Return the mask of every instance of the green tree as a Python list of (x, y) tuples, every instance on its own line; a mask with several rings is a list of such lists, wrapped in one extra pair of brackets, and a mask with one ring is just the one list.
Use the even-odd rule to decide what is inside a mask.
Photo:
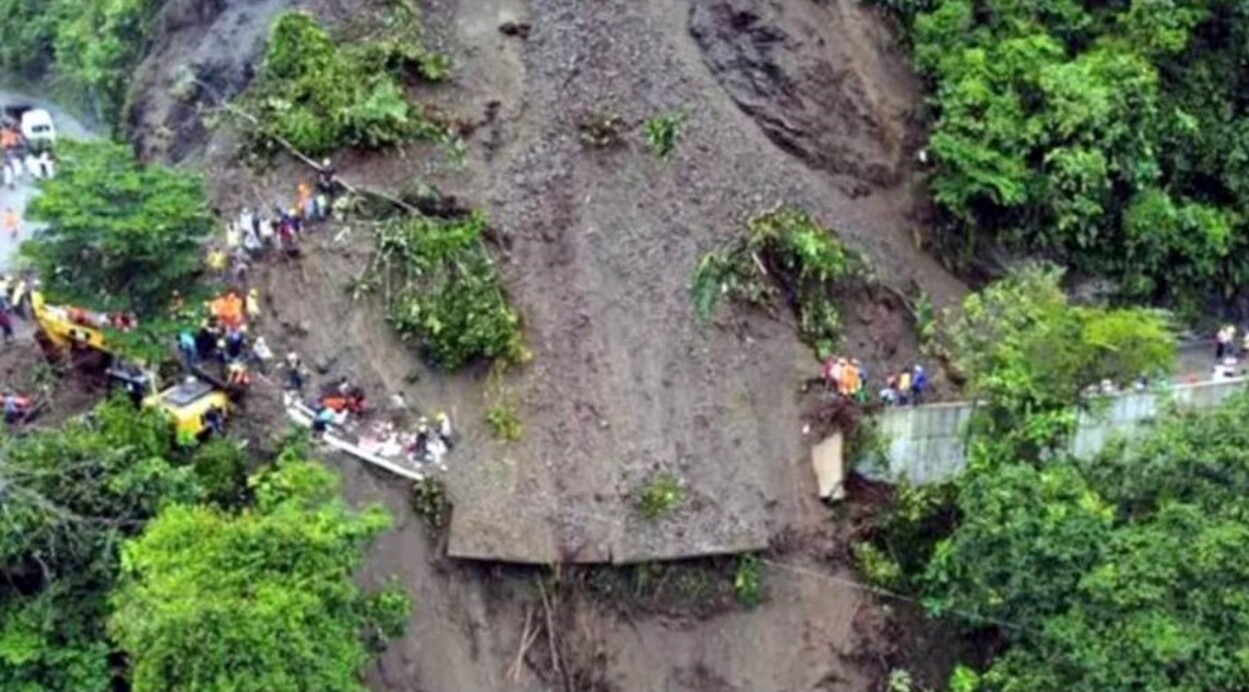
[(1249, 521), (1239, 504), (1249, 483), (1249, 434), (1242, 423), (1249, 412), (1249, 396), (1238, 395), (1215, 411), (1178, 411), (1165, 415), (1157, 429), (1136, 445), (1110, 449), (1093, 460), (1053, 459), (1041, 466), (1006, 464), (975, 466), (961, 483), (958, 505), (962, 519), (955, 533), (940, 545), (928, 569), (929, 601), (940, 612), (954, 611), (1000, 622), (1011, 647), (989, 667), (981, 683), (992, 690), (1229, 690), (1249, 687), (1249, 659), (1245, 655), (1243, 630), (1249, 621), (1249, 568), (1243, 559), (1243, 546), (1249, 538)]
[(1020, 254), (1040, 255), (1115, 281), (1120, 295), (1175, 304), (1196, 312), (1211, 295), (1229, 300), (1249, 279), (1249, 262), (1244, 261), (1249, 185), (1249, 109), (1242, 97), (1249, 81), (1241, 67), (1249, 57), (1249, 10), (1241, 3), (1218, 0), (1128, 0), (1112, 3), (944, 0), (877, 0), (898, 10), (910, 27), (916, 68), (929, 80), (935, 115), (929, 147), (935, 166), (930, 185), (935, 199), (950, 217), (948, 243), (966, 261), (977, 251), (1003, 246)]
[(1175, 340), (1163, 315), (1148, 309), (1114, 309), (1070, 305), (1060, 285), (1061, 274), (1057, 269), (1035, 266), (1018, 272), (965, 299), (961, 316), (949, 329), (956, 367), (968, 378), (967, 393), (983, 403), (977, 419), (986, 441), (1007, 446), (1012, 454), (1034, 459), (1070, 434), (1083, 390), (1106, 379), (1126, 384), (1140, 375), (1171, 371), (1175, 357)]
[(212, 507), (183, 505), (167, 508), (123, 552), (123, 579), (113, 598), (116, 607), (110, 629), (131, 660), (135, 690), (198, 689), (263, 690), (360, 690), (359, 670), (370, 658), (369, 633), (393, 637), (407, 613), (406, 598), (393, 589), (379, 597), (364, 596), (351, 581), (369, 543), (389, 523), (384, 513), (375, 507), (358, 514), (348, 510), (336, 496), (336, 478), (321, 466), (286, 455), (274, 469), (254, 477), (255, 507), (233, 515)]
[(0, 513), (0, 688), (7, 690), (108, 690), (112, 685), (111, 645), (106, 638), (107, 596), (117, 571), (118, 545), (168, 502), (193, 502), (200, 493), (192, 469), (176, 467), (167, 460), (173, 445), (168, 423), (154, 411), (138, 411), (126, 400), (116, 400), (100, 406), (89, 418), (67, 422), (57, 430), (38, 432), (22, 438), (5, 438), (0, 449), (0, 485), (4, 511)]
[(192, 174), (163, 166), (139, 164), (127, 148), (110, 142), (64, 143), (58, 151), (62, 164), (57, 178), (41, 183), (41, 193), (31, 204), (27, 213), (32, 220), (45, 223), (47, 227), (22, 246), (22, 254), (33, 263), (50, 294), (107, 308), (126, 308), (148, 315), (164, 308), (174, 290), (186, 291), (199, 271), (200, 242), (210, 234), (213, 224), (200, 178)]
[(32, 79), (47, 79), (57, 84), (63, 93), (78, 98), (107, 123), (119, 125), (131, 76), (142, 57), (152, 19), (162, 3), (157, 0), (0, 0), (0, 13), (5, 19), (0, 25), (0, 67)]

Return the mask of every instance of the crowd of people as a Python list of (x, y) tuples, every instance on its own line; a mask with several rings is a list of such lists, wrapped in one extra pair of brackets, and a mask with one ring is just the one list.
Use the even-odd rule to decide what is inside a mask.
[[(838, 356), (831, 356), (823, 362), (821, 373), (826, 387), (840, 396), (851, 399), (861, 404), (867, 403), (869, 399), (869, 370), (856, 358), (849, 358)], [(928, 376), (923, 367), (918, 364), (910, 368), (885, 376), (884, 386), (879, 392), (879, 401), (887, 406), (919, 405), (928, 389)]]
[[(273, 350), (261, 335), (250, 339), (247, 324), (256, 324), (262, 312), (256, 287), (251, 286), (251, 266), (272, 257), (298, 257), (305, 232), (330, 216), (338, 186), (330, 162), (325, 160), (315, 182), (300, 182), (290, 203), (276, 205), (267, 213), (243, 207), (226, 226), (223, 242), (209, 246), (205, 262), (210, 274), (226, 283), (231, 288), (211, 305), (210, 318), (203, 321), (198, 334), (188, 331), (178, 336), (179, 349), (188, 367), (210, 359), (224, 364), (229, 383), (250, 384), (249, 367), (267, 376), (274, 358)], [(415, 464), (445, 468), (445, 458), (454, 443), (450, 416), (439, 412), (432, 421), (421, 415), (413, 426), (405, 425), (406, 405), (401, 394), (394, 395), (403, 405), (392, 405), (392, 417), (378, 419), (364, 430), (350, 424), (352, 419), (361, 420), (369, 416), (364, 390), (343, 377), (307, 399), (314, 439), (323, 440), (332, 429), (358, 430), (359, 447), (370, 453)], [(303, 400), (313, 374), (296, 351), (289, 351), (283, 356), (279, 367), (288, 404)]]
[(309, 225), (325, 220), (329, 216), (337, 186), (331, 164), (326, 159), (316, 180), (315, 187), (306, 181), (300, 182), (290, 206), (283, 204), (275, 205), (269, 213), (245, 207), (227, 225), (223, 244), (211, 246), (205, 259), (209, 273), (222, 279), (228, 276), (236, 284), (245, 284), (251, 264), (275, 254), (288, 257), (297, 257), (300, 251), (300, 242)]

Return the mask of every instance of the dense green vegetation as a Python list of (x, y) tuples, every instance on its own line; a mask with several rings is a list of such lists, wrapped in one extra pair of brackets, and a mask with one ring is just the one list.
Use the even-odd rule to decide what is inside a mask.
[(957, 532), (939, 544), (925, 574), (931, 607), (938, 613), (952, 612), (1000, 621), (1012, 645), (983, 678), (987, 689), (1014, 690), (1067, 689), (1232, 690), (1249, 686), (1249, 666), (1244, 657), (1243, 626), (1249, 619), (1249, 572), (1242, 558), (1249, 522), (1239, 505), (1249, 482), (1249, 443), (1243, 422), (1249, 411), (1249, 398), (1240, 396), (1214, 412), (1172, 415), (1140, 445), (1129, 451), (1114, 450), (1085, 462), (1060, 457), (1038, 466), (984, 457), (959, 483), (957, 506), (962, 517)]
[(450, 67), (446, 57), (423, 49), (417, 19), (405, 3), (397, 2), (381, 33), (340, 44), (311, 16), (302, 12), (282, 13), (272, 27), (267, 53), (248, 104), (261, 125), (250, 133), (252, 150), (264, 152), (277, 151), (272, 136), (281, 137), (303, 152), (320, 156), (345, 146), (383, 148), (410, 139), (444, 137), (444, 131), (406, 98), (405, 77), (435, 82), (448, 77)]
[(721, 296), (770, 310), (781, 297), (797, 316), (800, 336), (822, 356), (832, 352), (840, 336), (841, 320), (834, 298), (848, 281), (865, 275), (865, 266), (861, 258), (842, 245), (831, 231), (820, 226), (801, 210), (782, 208), (751, 219), (746, 235), (722, 249), (705, 255), (700, 261), (692, 280), (692, 293), (696, 315), (704, 322), (709, 320)]
[(370, 537), (386, 524), (375, 509), (355, 516), (334, 499), (334, 479), (325, 469), (287, 453), (275, 469), (245, 480), (246, 455), (227, 441), (192, 451), (177, 445), (167, 419), (153, 410), (136, 410), (126, 399), (103, 403), (86, 418), (0, 442), (0, 487), (5, 511), (0, 514), (0, 687), (6, 690), (357, 689), (357, 669), (406, 621), (407, 599), (393, 589), (371, 597), (359, 594), (350, 579)]
[(365, 597), (351, 581), (367, 545), (389, 522), (377, 507), (355, 515), (337, 497), (336, 478), (318, 464), (288, 457), (254, 479), (255, 504), (236, 515), (212, 507), (180, 505), (165, 509), (122, 553), (122, 581), (114, 596), (115, 611), (109, 626), (133, 666), (132, 683), (136, 690), (203, 689), (258, 690), (363, 690), (357, 674), (372, 655), (367, 642), (381, 643), (402, 632), (409, 608), (405, 595), (395, 590)]
[(126, 400), (104, 404), (87, 420), (69, 422), (56, 431), (36, 433), (21, 439), (6, 437), (0, 444), (0, 476), (3, 480), (3, 506), (0, 521), (0, 688), (7, 690), (108, 690), (124, 673), (109, 659), (113, 648), (105, 633), (109, 594), (117, 577), (119, 544), (136, 533), (168, 503), (197, 501), (202, 488), (191, 468), (178, 462), (169, 425), (157, 413), (136, 411)]
[(884, 0), (901, 13), (910, 31), (916, 69), (930, 82), (935, 118), (929, 149), (935, 164), (932, 193), (950, 217), (949, 231), (964, 258), (992, 243), (1053, 257), (1085, 274), (1112, 278), (1119, 296), (1167, 301), (1190, 308), (1233, 293), (1249, 279), (1245, 237), (1249, 199), (1249, 114), (1244, 97), (1249, 53), (1249, 9), (1243, 3), (1220, 0), (1139, 0), (1111, 2), (983, 0)]
[(186, 293), (200, 267), (200, 243), (213, 231), (213, 221), (199, 176), (165, 166), (140, 164), (125, 146), (108, 142), (64, 143), (57, 149), (61, 164), (56, 179), (41, 182), (41, 194), (32, 201), (26, 213), (31, 220), (46, 223), (46, 228), (22, 246), (22, 255), (32, 263), (51, 296), (105, 309), (129, 309), (146, 316), (164, 311), (174, 290)]
[(1013, 690), (1193, 690), (1240, 689), (1249, 685), (1249, 668), (1243, 656), (1243, 626), (1249, 619), (1249, 574), (1238, 558), (1249, 524), (1238, 502), (1249, 480), (1249, 446), (1242, 420), (1249, 414), (1249, 397), (1240, 396), (1212, 413), (1170, 413), (1145, 439), (1130, 446), (1114, 445), (1092, 459), (1075, 459), (1065, 450), (1078, 407), (1096, 407), (1081, 392), (1104, 377), (1121, 382), (1171, 363), (1175, 343), (1159, 314), (1138, 310), (1112, 310), (1067, 304), (1053, 271), (1030, 269), (969, 298), (951, 336), (960, 365), (983, 405), (972, 423), (969, 469), (948, 487), (901, 489), (896, 510), (880, 521), (875, 543), (856, 550), (867, 575), (885, 586), (917, 591), (931, 612), (973, 630), (994, 630), (1007, 646), (981, 675), (960, 668), (958, 689)]
[(117, 125), (124, 107), (129, 80), (142, 55), (152, 18), (161, 4), (160, 0), (0, 0), (0, 65), (0, 69), (12, 71), (31, 79), (49, 79), (64, 93), (82, 95), (103, 121)]
[(1056, 448), (1074, 430), (1076, 405), (1084, 389), (1108, 379), (1125, 385), (1142, 375), (1153, 376), (1171, 371), (1176, 357), (1176, 343), (1163, 313), (1139, 308), (1108, 309), (1100, 307), (1070, 305), (1060, 286), (1061, 274), (1055, 269), (1033, 267), (1014, 274), (965, 299), (961, 316), (949, 329), (955, 367), (968, 378), (965, 394), (982, 400), (975, 424), (987, 444), (1000, 445), (1028, 459), (1037, 459), (1043, 452)]
[(386, 292), (388, 319), (405, 339), (415, 341), (429, 360), (440, 368), (454, 370), (478, 359), (495, 359), (514, 362), (528, 358), (518, 313), (508, 303), (495, 265), (481, 237), (486, 228), (484, 215), (474, 214), (464, 219), (444, 220), (428, 217), (407, 218), (391, 223), (382, 230), (380, 238), (381, 275), (376, 278)]

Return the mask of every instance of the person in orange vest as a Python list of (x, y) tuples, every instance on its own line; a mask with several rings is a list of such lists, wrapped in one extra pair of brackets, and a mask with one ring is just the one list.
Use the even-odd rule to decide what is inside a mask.
[(225, 296), (226, 313), (228, 322), (228, 326), (237, 327), (242, 325), (244, 314), (244, 306), (243, 301), (236, 292), (231, 291)]
[(843, 395), (849, 397), (853, 397), (858, 394), (861, 385), (859, 365), (857, 360), (852, 360), (843, 366)]
[(20, 220), (16, 211), (10, 207), (5, 210), (3, 218), (4, 229), (9, 232), (13, 241), (17, 241), (20, 233)]
[(305, 181), (301, 181), (298, 186), (297, 191), (297, 199), (294, 211), (296, 215), (302, 216), (304, 219), (311, 220), (310, 209), (311, 211), (312, 193), (311, 186)]

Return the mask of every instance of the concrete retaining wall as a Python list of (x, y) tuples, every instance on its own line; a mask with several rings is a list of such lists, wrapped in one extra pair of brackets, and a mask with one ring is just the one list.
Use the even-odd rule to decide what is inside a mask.
[[(877, 419), (880, 433), (885, 441), (887, 458), (863, 460), (856, 464), (856, 470), (870, 477), (882, 480), (904, 479), (919, 484), (939, 482), (951, 478), (963, 469), (965, 462), (966, 425), (974, 410), (973, 405), (966, 401), (886, 409)], [(1130, 393), (1109, 397), (1109, 405), (1094, 412), (1081, 414), (1076, 434), (1072, 442), (1072, 451), (1079, 456), (1091, 455), (1102, 449), (1111, 439), (1120, 436), (1130, 437), (1148, 427), (1161, 411), (1172, 401), (1183, 407), (1202, 408), (1214, 407), (1235, 392), (1244, 391), (1248, 377), (1180, 385), (1163, 392)]]

